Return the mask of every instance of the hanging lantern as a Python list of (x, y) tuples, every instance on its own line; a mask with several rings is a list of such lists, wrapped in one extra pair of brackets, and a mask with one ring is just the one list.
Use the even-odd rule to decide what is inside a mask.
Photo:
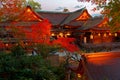
[(71, 35), (69, 32), (65, 34), (65, 37), (67, 37)]
[(77, 74), (77, 77), (80, 78), (81, 78), (81, 74)]
[(99, 34), (98, 32), (98, 36), (101, 36), (100, 32)]
[(8, 47), (8, 43), (6, 43), (5, 46)]
[(91, 39), (93, 39), (93, 35), (91, 33), (90, 38)]
[(58, 34), (60, 35), (58, 36), (63, 37), (63, 33), (62, 32)]
[(109, 33), (109, 37), (110, 36), (113, 34)]
[(65, 35), (70, 36), (71, 34), (69, 32)]
[(105, 32), (103, 36), (106, 37), (107, 35)]
[(117, 37), (117, 33), (113, 34), (116, 36), (114, 37)]

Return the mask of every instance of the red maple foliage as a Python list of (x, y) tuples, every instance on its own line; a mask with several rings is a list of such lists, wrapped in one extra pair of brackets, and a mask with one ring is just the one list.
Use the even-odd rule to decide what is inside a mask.
[(73, 38), (65, 38), (61, 37), (63, 38), (59, 38), (53, 41), (53, 44), (58, 44), (62, 46), (60, 47), (62, 47), (68, 51), (73, 52), (74, 52), (79, 50), (78, 46), (74, 44), (75, 39)]
[(25, 30), (26, 38), (30, 39), (34, 42), (39, 43), (49, 43), (50, 39), (50, 33), (51, 25), (48, 20), (44, 20), (36, 24), (32, 25), (31, 24), (30, 30)]
[[(74, 38), (66, 38), (62, 37), (52, 41), (52, 42), (51, 44), (50, 38), (51, 34), (50, 36), (51, 25), (49, 21), (48, 20), (44, 20), (40, 22), (39, 22), (36, 24), (32, 25), (28, 28), (20, 26), (18, 28), (18, 26), (13, 28), (12, 29), (14, 33), (14, 37), (20, 39), (23, 37), (19, 36), (20, 34), (24, 33), (25, 34), (25, 38), (31, 41), (31, 43), (35, 43), (44, 44), (53, 45), (57, 44), (60, 45), (60, 46), (68, 51), (72, 52), (77, 51), (80, 49), (74, 44), (75, 40)], [(11, 27), (7, 27), (6, 29), (8, 30), (12, 28)], [(26, 46), (22, 44), (22, 43), (20, 44), (24, 46)]]

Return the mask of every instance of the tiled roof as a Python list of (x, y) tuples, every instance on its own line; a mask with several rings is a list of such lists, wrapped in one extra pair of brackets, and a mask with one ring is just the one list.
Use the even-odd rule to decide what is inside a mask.
[(63, 22), (61, 25), (68, 24), (79, 16), (80, 16), (81, 13), (85, 10), (87, 9), (83, 8), (82, 9), (72, 12)]
[(82, 21), (72, 21), (68, 23), (65, 25), (72, 26), (81, 26), (85, 23)]
[(86, 67), (86, 71), (89, 78), (89, 80), (120, 80), (120, 52), (103, 52), (101, 53), (87, 54), (86, 57), (86, 61), (85, 65)]
[(9, 22), (0, 22), (0, 26), (30, 26), (34, 24), (39, 23), (35, 21), (31, 22), (33, 21), (27, 22), (22, 21), (20, 22), (11, 22), (7, 21)]
[(43, 16), (44, 19), (48, 19), (53, 25), (57, 25), (61, 24), (64, 19), (66, 19), (66, 17), (68, 17), (71, 13), (66, 12), (68, 13), (62, 12), (51, 12), (39, 11), (38, 14), (42, 16)]
[(76, 11), (72, 12), (50, 12), (46, 11), (48, 12), (42, 11), (38, 11), (38, 14), (49, 20), (53, 25), (63, 25), (67, 24), (79, 16), (85, 8), (83, 8)]
[(94, 29), (94, 27), (95, 27), (104, 19), (101, 17), (97, 17), (99, 18), (94, 18), (90, 19), (83, 23), (85, 24), (81, 25), (83, 26), (77, 29), (79, 30), (85, 30)]
[(24, 12), (20, 14), (15, 20), (16, 21), (26, 21), (24, 22), (29, 21), (42, 21), (44, 19), (40, 16), (42, 15), (37, 14), (30, 6), (28, 6), (22, 11)]

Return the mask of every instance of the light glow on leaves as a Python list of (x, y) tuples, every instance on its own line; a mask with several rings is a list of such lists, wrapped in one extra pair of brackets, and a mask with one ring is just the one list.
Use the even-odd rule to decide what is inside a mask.
[(51, 25), (48, 20), (44, 20), (40, 22), (31, 26), (30, 29), (32, 30), (28, 31), (24, 31), (26, 32), (26, 37), (29, 39), (33, 40), (33, 42), (40, 43), (49, 43), (50, 39), (51, 34), (50, 36)]
[(75, 39), (73, 38), (58, 38), (58, 39), (53, 41), (53, 44), (58, 44), (62, 47), (68, 51), (72, 52), (79, 51), (78, 45), (77, 47), (74, 43)]

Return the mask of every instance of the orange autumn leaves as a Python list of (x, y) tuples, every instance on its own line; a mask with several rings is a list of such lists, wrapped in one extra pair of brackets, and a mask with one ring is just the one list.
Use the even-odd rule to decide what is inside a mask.
[(79, 47), (78, 49), (77, 45), (75, 45), (74, 41), (75, 43), (75, 39), (73, 38), (65, 38), (61, 37), (63, 38), (59, 38), (53, 41), (53, 44), (57, 44), (62, 46), (60, 47), (62, 47), (68, 51), (72, 52), (79, 51)]
[(26, 30), (26, 32), (25, 30), (26, 38), (30, 39), (34, 42), (37, 43), (48, 43), (49, 41), (50, 34), (51, 26), (51, 25), (48, 20), (44, 20), (40, 22), (31, 26), (30, 25), (30, 30)]
[[(14, 27), (16, 26), (13, 27), (15, 28), (11, 27), (8, 27), (5, 29), (9, 30), (11, 28), (13, 28), (14, 33), (14, 35), (13, 33), (14, 38), (18, 38), (18, 39), (22, 40), (21, 38), (23, 37), (19, 36), (21, 32), (22, 35), (24, 32), (25, 37), (22, 38), (27, 39), (30, 41), (31, 41), (31, 43), (45, 44), (52, 45), (60, 45), (60, 46), (68, 51), (72, 52), (77, 51), (80, 49), (74, 44), (75, 40), (74, 38), (66, 38), (62, 37), (55, 40), (50, 41), (52, 40), (50, 40), (51, 35), (50, 32), (51, 28), (51, 24), (48, 20), (44, 20), (40, 22), (39, 22), (36, 24), (30, 25), (32, 26), (25, 28), (27, 27), (19, 26)], [(16, 23), (13, 24), (15, 25)], [(17, 32), (16, 30), (17, 27)]]
[(79, 49), (74, 43), (75, 39), (73, 38), (59, 38), (55, 40), (54, 39), (51, 43), (50, 38), (51, 34), (50, 36), (51, 25), (48, 20), (42, 20), (44, 21), (40, 22), (37, 24), (31, 26), (31, 31), (28, 33), (26, 33), (26, 37), (32, 39), (33, 41), (34, 42), (42, 44), (47, 44), (52, 45), (57, 44), (61, 46), (61, 47), (66, 49), (67, 50), (71, 52), (78, 51)]

